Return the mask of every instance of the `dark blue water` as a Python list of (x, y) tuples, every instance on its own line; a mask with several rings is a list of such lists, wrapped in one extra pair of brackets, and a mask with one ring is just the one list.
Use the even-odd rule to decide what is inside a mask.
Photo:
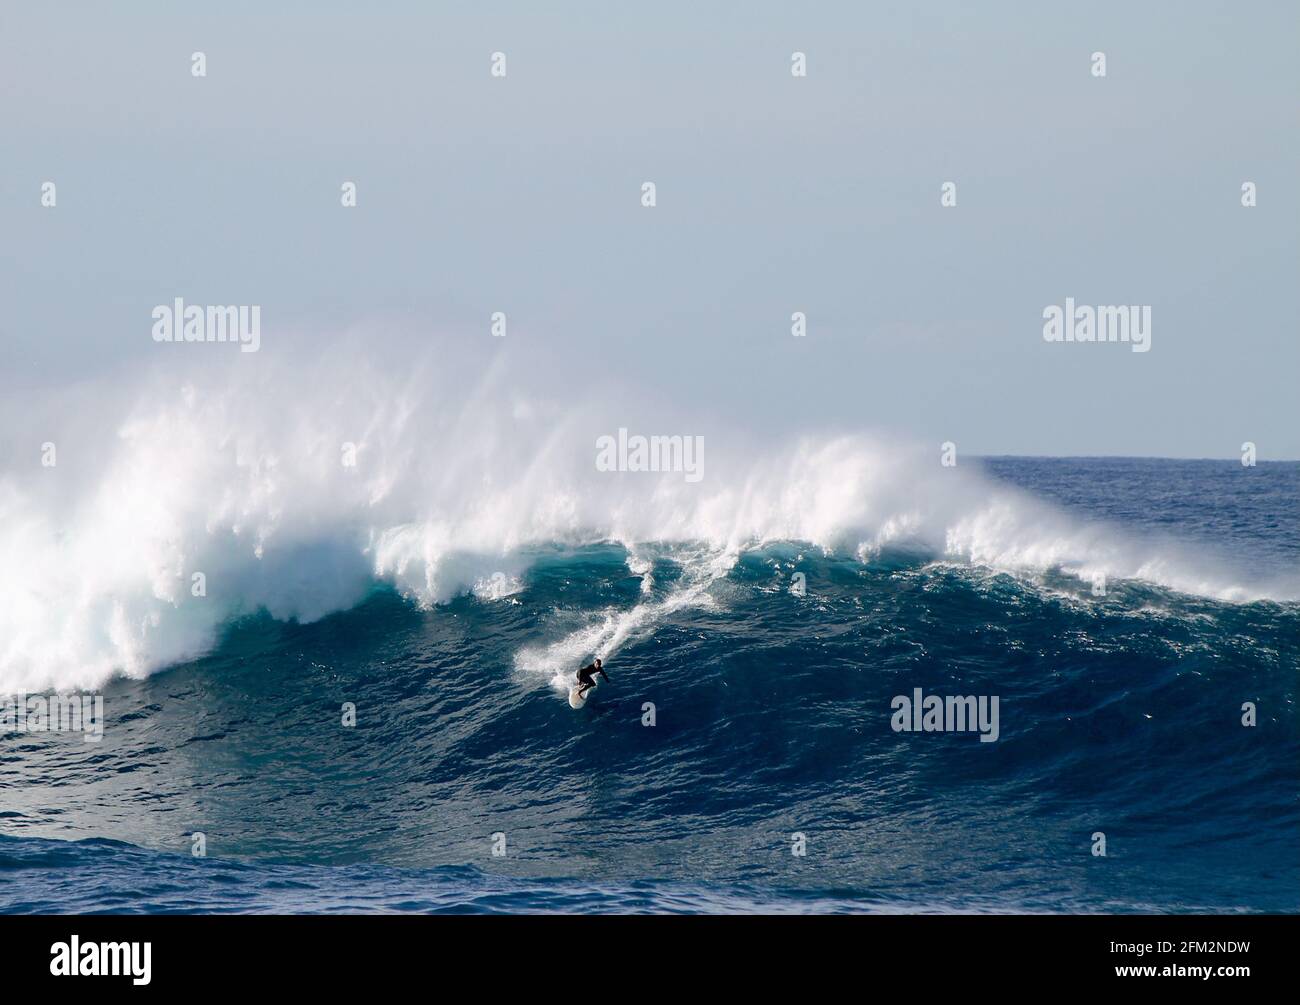
[[(656, 559), (649, 596), (616, 546), (539, 554), (517, 593), (497, 600), (469, 597), (423, 612), (380, 584), (359, 607), (304, 626), (260, 615), (232, 624), (212, 655), (142, 680), (111, 683), (102, 744), (68, 734), (0, 736), (0, 911), (1294, 911), (1300, 903), (1300, 723), (1295, 701), (1300, 659), (1300, 605), (1287, 599), (1234, 604), (1130, 580), (1109, 583), (1104, 597), (1064, 571), (1021, 577), (898, 551), (863, 562), (787, 543), (749, 551), (694, 604), (666, 604), (690, 573), (667, 552)], [(1300, 465), (1213, 462), (989, 459), (991, 472), (1067, 510), (1273, 577), (1300, 568)], [(610, 678), (579, 712), (521, 654), (640, 607), (654, 610), (609, 660)], [(999, 696), (1000, 738), (983, 744), (974, 733), (897, 733), (890, 727), (892, 697), (923, 693)], [(789, 593), (792, 572), (806, 574), (807, 596)], [(356, 704), (356, 727), (340, 724), (343, 703)], [(1242, 703), (1256, 704), (1257, 725), (1242, 725)], [(206, 858), (191, 856), (193, 833), (205, 835)], [(1095, 833), (1105, 834), (1106, 856), (1093, 855)]]

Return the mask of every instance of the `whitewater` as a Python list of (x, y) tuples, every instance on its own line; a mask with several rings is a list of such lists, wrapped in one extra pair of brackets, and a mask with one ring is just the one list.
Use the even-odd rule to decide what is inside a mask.
[[(1134, 579), (1221, 601), (1294, 600), (1300, 593), (1294, 576), (1234, 565), (1230, 557), (1078, 516), (983, 475), (972, 458), (944, 468), (938, 446), (879, 432), (791, 430), (783, 436), (759, 436), (725, 417), (671, 415), (612, 380), (601, 392), (525, 394), (520, 367), (504, 355), (469, 359), (374, 352), (355, 337), (334, 343), (329, 353), (267, 352), (234, 360), (196, 354), (51, 393), (13, 394), (2, 408), (7, 465), (0, 475), (0, 693), (100, 686), (115, 674), (136, 678), (209, 652), (229, 623), (264, 610), (276, 619), (309, 622), (359, 603), (376, 584), (386, 584), (425, 609), (465, 594), (508, 599), (539, 555), (606, 542), (625, 548), (630, 571), (643, 577), (643, 598), (630, 610), (593, 612), (589, 623), (557, 643), (520, 648), (515, 666), (559, 687), (578, 659), (611, 654), (679, 607), (714, 603), (710, 589), (748, 551), (787, 541), (869, 564), (892, 551), (1031, 577), (1056, 570), (1085, 581)], [(709, 465), (699, 484), (670, 474), (598, 471), (596, 441), (621, 427), (707, 434)], [(666, 558), (686, 571), (667, 595), (652, 591), (654, 558)], [(41, 465), (42, 448), (54, 446), (54, 466)]]

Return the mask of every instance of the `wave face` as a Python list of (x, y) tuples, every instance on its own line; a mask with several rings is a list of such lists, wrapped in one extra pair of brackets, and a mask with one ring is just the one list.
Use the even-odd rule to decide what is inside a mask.
[[(1227, 600), (1135, 578), (1109, 582), (1105, 596), (1063, 567), (1014, 574), (918, 548), (911, 536), (839, 553), (780, 540), (729, 550), (730, 540), (538, 545), (511, 572), (437, 604), (424, 572), (371, 583), (357, 604), (308, 624), (257, 611), (226, 625), (207, 654), (149, 677), (110, 681), (103, 743), (53, 733), (3, 736), (0, 910), (425, 910), (1295, 911), (1300, 903), (1300, 864), (1294, 859), (1300, 734), (1294, 699), (1300, 660), (1300, 604)], [(1053, 527), (1118, 526), (1154, 554), (1153, 533), (1164, 527), (1194, 553), (1210, 538), (1253, 557), (1259, 573), (1294, 556), (1296, 520), (1277, 504), (1298, 488), (1294, 464), (1243, 470), (1218, 462), (990, 460), (983, 492), (1024, 505)], [(998, 742), (963, 734), (894, 732), (891, 699), (918, 689), (938, 695), (999, 695)], [(580, 713), (569, 709), (563, 693), (574, 666), (603, 651), (611, 675)], [(208, 859), (189, 859), (191, 833), (205, 833)], [(344, 702), (356, 704), (356, 727), (339, 725)], [(1107, 835), (1107, 857), (1090, 854), (1095, 832)], [(1243, 702), (1256, 705), (1257, 726), (1242, 726)], [(492, 856), (494, 834), (505, 834), (505, 857)], [(795, 834), (805, 835), (807, 855), (791, 854)], [(805, 575), (805, 595), (790, 592), (795, 572)]]
[[(116, 673), (136, 678), (209, 652), (225, 625), (260, 611), (305, 623), (351, 607), (382, 583), (425, 609), (471, 592), (497, 596), (514, 588), (547, 550), (618, 542), (635, 569), (647, 552), (677, 553), (699, 593), (744, 556), (773, 542), (793, 542), (872, 565), (892, 551), (1004, 572), (1142, 581), (1193, 595), (1238, 602), (1300, 598), (1293, 531), (1279, 530), (1270, 562), (1226, 548), (1201, 526), (1192, 542), (1174, 540), (1160, 495), (1146, 499), (1151, 519), (1099, 520), (1104, 508), (1074, 513), (981, 473), (975, 461), (941, 467), (938, 450), (885, 437), (792, 435), (755, 441), (708, 417), (684, 417), (664, 429), (661, 413), (622, 393), (568, 400), (524, 397), (511, 366), (479, 364), (480, 380), (467, 383), (463, 365), (377, 361), (358, 351), (303, 362), (303, 355), (168, 371), (41, 402), (14, 401), (5, 410), (8, 456), (33, 460), (0, 473), (0, 693), (101, 685)], [(704, 435), (704, 477), (596, 470), (596, 439), (621, 427), (656, 435)], [(54, 444), (56, 464), (45, 468), (35, 462), (35, 444)], [(1225, 484), (1252, 476), (1221, 464)], [(618, 627), (598, 645), (621, 645)]]

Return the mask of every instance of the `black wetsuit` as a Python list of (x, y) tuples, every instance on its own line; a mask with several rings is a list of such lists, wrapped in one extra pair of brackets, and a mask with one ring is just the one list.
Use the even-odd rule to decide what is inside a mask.
[(603, 668), (597, 668), (594, 663), (578, 670), (577, 675), (580, 687), (580, 690), (584, 691), (595, 686), (595, 681), (593, 677), (593, 673), (598, 673), (607, 683), (609, 679)]

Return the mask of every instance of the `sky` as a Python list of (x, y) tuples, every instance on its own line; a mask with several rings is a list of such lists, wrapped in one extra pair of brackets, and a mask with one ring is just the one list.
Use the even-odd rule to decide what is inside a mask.
[[(359, 327), (396, 347), (534, 353), (569, 395), (617, 379), (670, 406), (701, 402), (756, 429), (894, 430), (976, 454), (1238, 457), (1243, 441), (1256, 442), (1260, 460), (1300, 459), (1296, 291), (1300, 268), (1300, 7), (1292, 3), (654, 3), (285, 4), (0, 4), (0, 393), (74, 395), (76, 386), (158, 365), (150, 310), (180, 295), (193, 304), (261, 304), (264, 345), (292, 332), (321, 354)], [(1151, 306), (1151, 349), (1043, 341), (1043, 310), (1070, 297), (1078, 304)], [(490, 347), (489, 316), (508, 313), (507, 346)], [(342, 182), (357, 183), (358, 206), (340, 206)], [(206, 53), (207, 77), (191, 76), (192, 52)], [(807, 77), (790, 75), (793, 52), (806, 53)], [(43, 182), (57, 183), (57, 206), (41, 206)], [(807, 315), (807, 337), (791, 336), (793, 312)], [(496, 51), (507, 54), (506, 78), (488, 72)], [(656, 183), (657, 206), (640, 205), (644, 181)], [(955, 182), (957, 205), (941, 206), (940, 187)], [(1257, 206), (1240, 204), (1245, 181), (1257, 185)], [(1106, 53), (1106, 77), (1092, 75), (1095, 51)]]

